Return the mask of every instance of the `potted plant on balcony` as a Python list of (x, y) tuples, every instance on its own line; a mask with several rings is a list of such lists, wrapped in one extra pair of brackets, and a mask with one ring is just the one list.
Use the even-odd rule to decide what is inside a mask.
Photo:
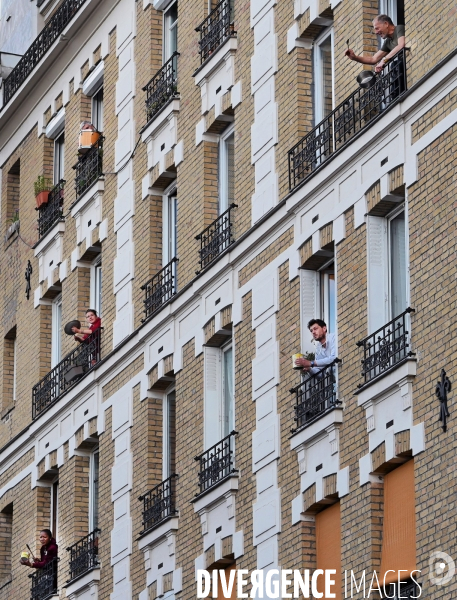
[(15, 215), (10, 219), (6, 222), (10, 223), (10, 224), (7, 230), (6, 236), (6, 240), (8, 240), (15, 232), (19, 231), (20, 225), (19, 214), (17, 210), (15, 214)]
[(46, 177), (40, 174), (37, 179), (34, 183), (34, 188), (37, 208), (40, 208), (42, 205), (47, 203), (50, 190), (52, 189), (52, 183), (51, 179)]

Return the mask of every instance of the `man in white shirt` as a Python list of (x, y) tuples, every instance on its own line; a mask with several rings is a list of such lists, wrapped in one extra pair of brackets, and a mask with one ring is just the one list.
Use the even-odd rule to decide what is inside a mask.
[(300, 358), (295, 361), (295, 365), (303, 367), (303, 371), (313, 375), (317, 374), (323, 370), (323, 368), (333, 363), (337, 357), (335, 334), (327, 332), (327, 327), (325, 322), (320, 319), (312, 319), (307, 326), (316, 342), (315, 360), (311, 361), (304, 358)]

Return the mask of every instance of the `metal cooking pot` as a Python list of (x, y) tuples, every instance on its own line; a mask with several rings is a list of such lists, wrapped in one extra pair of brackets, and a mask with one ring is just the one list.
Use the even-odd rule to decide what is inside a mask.
[(357, 77), (357, 81), (360, 87), (366, 89), (371, 87), (375, 82), (376, 76), (375, 72), (366, 70), (364, 70), (360, 72), (360, 73)]
[(72, 327), (81, 328), (81, 324), (79, 320), (74, 320), (69, 322), (64, 326), (64, 330), (67, 335), (74, 335), (74, 332), (72, 331)]

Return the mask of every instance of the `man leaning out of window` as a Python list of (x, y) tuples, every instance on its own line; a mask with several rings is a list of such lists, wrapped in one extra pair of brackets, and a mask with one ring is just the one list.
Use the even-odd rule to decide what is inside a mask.
[(335, 334), (327, 332), (327, 327), (325, 322), (320, 319), (311, 319), (307, 326), (311, 333), (316, 344), (315, 359), (311, 361), (305, 358), (300, 358), (296, 359), (295, 364), (302, 367), (305, 372), (315, 375), (322, 371), (322, 369), (334, 362), (337, 357)]

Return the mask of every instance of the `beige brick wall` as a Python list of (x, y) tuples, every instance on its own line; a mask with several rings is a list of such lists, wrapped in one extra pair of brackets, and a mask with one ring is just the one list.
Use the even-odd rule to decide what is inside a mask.
[(457, 98), (457, 88), (454, 88), (445, 96), (411, 125), (412, 142), (413, 144), (429, 131), (454, 110)]

